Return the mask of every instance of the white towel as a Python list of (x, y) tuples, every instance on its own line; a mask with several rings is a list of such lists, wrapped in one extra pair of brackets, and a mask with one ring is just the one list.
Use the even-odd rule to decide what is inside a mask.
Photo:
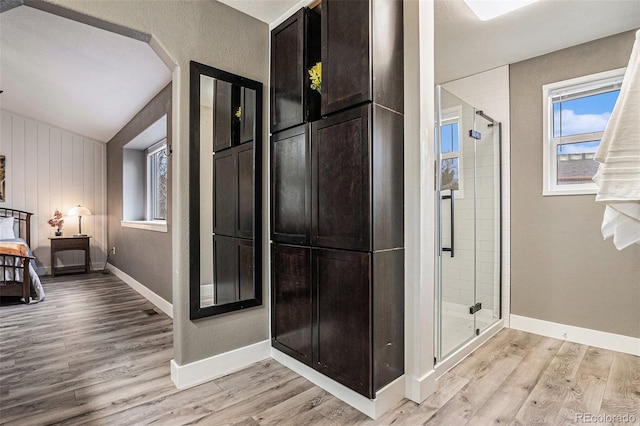
[(640, 32), (638, 30), (629, 63), (626, 70), (619, 95), (595, 158), (601, 164), (593, 180), (599, 187), (595, 201), (607, 204), (601, 229), (604, 238), (613, 237), (614, 244), (618, 250), (640, 242)]

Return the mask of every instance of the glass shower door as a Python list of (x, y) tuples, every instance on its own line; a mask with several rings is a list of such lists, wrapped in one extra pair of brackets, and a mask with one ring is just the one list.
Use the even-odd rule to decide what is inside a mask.
[(475, 304), (475, 252), (474, 239), (475, 233), (474, 208), (475, 192), (474, 141), (469, 135), (468, 130), (473, 128), (475, 113), (474, 108), (443, 89), (440, 92), (440, 109), (438, 154), (440, 167), (439, 186), (439, 232), (440, 282), (438, 298), (439, 318), (439, 350), (440, 360), (475, 336), (475, 326), (474, 315), (469, 313), (469, 308)]
[(444, 89), (438, 87), (436, 92), (438, 100), (437, 135), (437, 154), (439, 169), (437, 175), (438, 258), (437, 313), (437, 361), (442, 360), (496, 322), (500, 316), (500, 273), (501, 269), (500, 222), (500, 124)]
[(476, 329), (481, 332), (498, 320), (500, 315), (501, 251), (501, 196), (500, 192), (501, 162), (500, 148), (501, 138), (501, 126), (489, 118), (481, 111), (476, 111), (475, 127), (481, 137), (476, 143), (476, 207), (475, 211), (476, 223), (476, 260), (475, 264), (476, 288), (476, 302), (480, 308), (475, 314)]

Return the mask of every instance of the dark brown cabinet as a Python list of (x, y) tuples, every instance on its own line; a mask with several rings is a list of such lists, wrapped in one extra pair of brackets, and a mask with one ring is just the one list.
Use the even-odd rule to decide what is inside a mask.
[(311, 150), (309, 134), (309, 125), (303, 125), (277, 133), (272, 136), (271, 149), (271, 221), (272, 239), (276, 242), (299, 244), (309, 244), (310, 238), (311, 210), (311, 161), (310, 154)]
[(229, 236), (235, 236), (236, 201), (237, 193), (236, 164), (236, 157), (232, 149), (214, 154), (213, 161), (214, 215), (213, 219), (214, 227), (214, 233)]
[(239, 110), (236, 110), (236, 118), (238, 118), (239, 126), (239, 143), (241, 144), (252, 141), (254, 137), (255, 115), (255, 90), (243, 87), (239, 88), (240, 94), (240, 105)]
[(359, 250), (370, 250), (370, 128), (370, 107), (366, 105), (359, 108), (347, 110), (343, 113), (312, 123), (312, 244), (317, 246)]
[(272, 324), (273, 346), (287, 354), (308, 365), (312, 365), (312, 303), (311, 280), (311, 248), (305, 247), (272, 244), (271, 255), (272, 309)]
[(221, 304), (250, 299), (254, 297), (253, 292), (254, 268), (253, 255), (253, 241), (223, 236), (219, 235), (214, 235), (214, 261), (216, 266), (215, 271), (215, 287), (214, 304)]
[(369, 101), (377, 103), (398, 112), (403, 113), (403, 37), (402, 2), (397, 0), (322, 0), (322, 58), (323, 70), (321, 108), (322, 116)]
[(320, 94), (310, 88), (308, 69), (320, 61), (320, 17), (316, 11), (303, 8), (273, 30), (271, 36), (271, 131), (276, 132), (319, 118)]
[(255, 118), (255, 91), (251, 89), (239, 86), (220, 80), (214, 80), (214, 95), (213, 148), (214, 152), (218, 152), (253, 140), (254, 136)]
[(371, 254), (345, 251), (314, 249), (312, 253), (313, 289), (316, 305), (314, 323), (314, 352), (313, 361), (315, 368), (337, 381), (369, 397), (373, 397), (371, 375), (371, 352), (372, 314), (370, 306), (371, 294), (370, 278), (371, 264)]
[(312, 279), (314, 303), (313, 336), (313, 367), (326, 375), (368, 397), (374, 398), (376, 391), (403, 374), (404, 358), (404, 293), (402, 284), (404, 280), (404, 249), (371, 253), (321, 249), (312, 249)]
[(253, 146), (250, 142), (230, 149), (215, 153), (213, 160), (214, 215), (213, 220), (215, 234), (234, 237), (253, 238), (254, 208), (254, 157)]
[(249, 238), (253, 238), (254, 208), (254, 172), (253, 149), (252, 144), (245, 144), (240, 146), (236, 149), (237, 163), (237, 171), (236, 175), (237, 183), (237, 205), (236, 230), (235, 235), (238, 237)]
[(231, 83), (219, 80), (214, 80), (214, 108), (213, 150), (217, 152), (224, 149), (229, 148), (233, 145), (233, 135), (232, 110), (233, 106), (232, 97), (233, 88)]
[[(305, 52), (299, 39), (305, 30), (302, 10), (272, 32), (271, 177), (271, 225), (273, 242), (271, 263), (272, 301), (272, 343), (274, 347), (368, 398), (375, 398), (378, 391), (404, 373), (404, 155), (402, 2), (398, 0), (323, 0), (321, 7), (322, 96), (321, 103), (322, 116), (305, 125), (304, 104), (299, 74), (294, 72), (301, 60), (290, 52)], [(283, 112), (290, 107), (293, 120), (285, 122)], [(283, 46), (290, 46), (288, 57)], [(277, 127), (284, 122), (290, 127)]]

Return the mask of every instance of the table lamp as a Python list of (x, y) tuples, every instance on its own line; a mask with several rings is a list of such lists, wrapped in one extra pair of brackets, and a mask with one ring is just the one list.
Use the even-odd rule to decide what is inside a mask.
[(79, 224), (79, 230), (78, 234), (75, 234), (72, 236), (77, 237), (86, 236), (86, 234), (83, 234), (81, 228), (81, 224), (82, 216), (88, 216), (92, 214), (90, 210), (87, 208), (80, 205), (77, 206), (72, 208), (68, 211), (68, 216), (78, 216)]

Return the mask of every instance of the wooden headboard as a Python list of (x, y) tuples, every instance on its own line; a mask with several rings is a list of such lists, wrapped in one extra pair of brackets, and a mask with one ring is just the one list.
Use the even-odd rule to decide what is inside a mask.
[(0, 218), (13, 217), (14, 219), (14, 231), (16, 231), (16, 237), (21, 238), (25, 240), (30, 247), (31, 245), (30, 239), (31, 231), (30, 221), (31, 219), (32, 213), (19, 210), (12, 209), (0, 207)]

